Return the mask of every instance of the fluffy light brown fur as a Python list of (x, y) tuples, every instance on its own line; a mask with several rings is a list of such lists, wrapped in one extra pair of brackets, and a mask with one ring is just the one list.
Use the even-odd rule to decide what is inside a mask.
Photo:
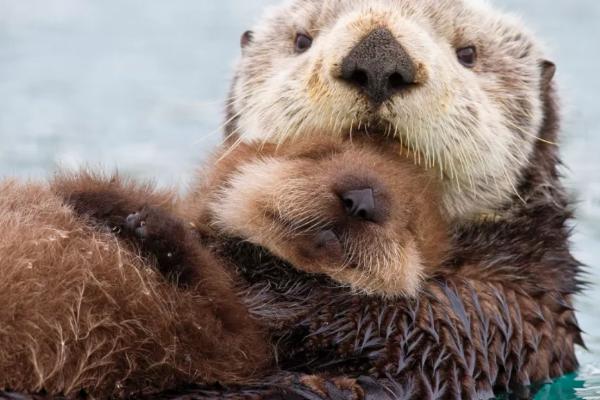
[[(79, 215), (46, 185), (24, 184), (8, 181), (0, 184), (0, 341), (0, 387), (21, 391), (73, 395), (84, 389), (95, 396), (128, 395), (137, 391), (157, 391), (186, 382), (246, 382), (260, 372), (270, 360), (263, 333), (247, 316), (233, 294), (231, 279), (218, 263), (208, 263), (210, 278), (196, 289), (183, 291), (165, 280), (153, 267), (111, 233)], [(60, 193), (86, 191), (100, 182), (130, 199), (136, 197), (168, 207), (172, 205), (172, 195), (117, 181), (112, 182), (85, 175), (60, 179), (54, 183), (53, 189)]]

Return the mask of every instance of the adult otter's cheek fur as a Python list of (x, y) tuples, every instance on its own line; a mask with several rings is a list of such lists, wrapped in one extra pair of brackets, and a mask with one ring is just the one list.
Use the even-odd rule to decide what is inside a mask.
[[(545, 61), (539, 45), (516, 20), (475, 1), (459, 0), (296, 0), (272, 11), (256, 28), (245, 45), (233, 85), (229, 109), (227, 132), (232, 140), (278, 142), (318, 132), (347, 137), (369, 133), (399, 141), (417, 154), (414, 161), (429, 167), (435, 167), (444, 179), (446, 209), (452, 217), (463, 219), (496, 211), (504, 206), (516, 195), (523, 171), (531, 161), (533, 147), (542, 127), (544, 113), (541, 98), (553, 73), (553, 66)], [(303, 38), (298, 49), (297, 38), (300, 33)]]

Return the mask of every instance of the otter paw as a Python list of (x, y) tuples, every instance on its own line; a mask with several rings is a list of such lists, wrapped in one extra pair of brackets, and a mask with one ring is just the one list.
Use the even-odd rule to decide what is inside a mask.
[(140, 212), (136, 212), (127, 216), (125, 220), (125, 229), (134, 234), (141, 239), (148, 239), (148, 230), (146, 227), (146, 220), (147, 214), (141, 211)]
[(169, 211), (156, 207), (145, 206), (140, 210), (129, 215), (123, 220), (121, 234), (131, 242), (136, 245), (144, 256), (150, 257), (155, 261), (157, 269), (166, 277), (176, 282), (180, 287), (194, 281), (197, 271), (202, 264), (198, 259), (198, 245), (183, 221)]
[(140, 210), (127, 216), (124, 223), (124, 230), (128, 233), (142, 240), (148, 240), (171, 241), (185, 233), (184, 228), (181, 222), (169, 213), (158, 208), (150, 207), (145, 207)]
[(186, 238), (186, 230), (182, 222), (169, 213), (158, 208), (148, 207), (144, 207), (139, 211), (131, 214), (126, 217), (123, 225), (123, 234), (130, 237), (140, 245), (143, 250), (154, 255), (160, 260), (173, 258), (179, 251)]

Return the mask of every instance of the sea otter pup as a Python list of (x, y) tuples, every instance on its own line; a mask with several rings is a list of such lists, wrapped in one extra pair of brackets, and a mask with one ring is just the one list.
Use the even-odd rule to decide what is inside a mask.
[[(257, 296), (269, 296), (263, 282), (248, 280), (238, 271), (249, 271), (244, 259), (231, 257), (235, 252), (222, 251), (238, 238), (264, 246), (298, 270), (323, 276), (315, 279), (330, 288), (342, 286), (387, 297), (416, 294), (426, 276), (431, 276), (444, 259), (450, 233), (441, 213), (436, 176), (420, 170), (408, 160), (393, 156), (386, 148), (357, 147), (347, 144), (315, 144), (282, 148), (243, 145), (224, 153), (195, 195), (193, 214), (185, 220), (178, 218), (172, 196), (119, 178), (105, 179), (87, 174), (58, 176), (49, 187), (3, 182), (0, 200), (0, 220), (4, 226), (0, 250), (0, 322), (0, 386), (21, 391), (73, 395), (84, 389), (95, 396), (120, 395), (157, 391), (190, 382), (232, 384), (249, 383), (271, 370), (271, 333), (286, 330), (298, 319), (278, 301), (257, 303)], [(194, 235), (186, 221), (192, 221), (200, 235)], [(173, 283), (152, 272), (152, 264)]]
[[(544, 212), (545, 204), (537, 205), (509, 221), (486, 221), (455, 233), (456, 247), (450, 259), (437, 268), (429, 269), (416, 298), (410, 299), (359, 295), (319, 275), (307, 275), (302, 272), (326, 248), (339, 249), (340, 230), (322, 236), (341, 214), (350, 221), (358, 216), (360, 224), (374, 223), (355, 213), (334, 188), (346, 179), (330, 179), (345, 175), (343, 165), (364, 185), (365, 171), (369, 185), (374, 188), (374, 170), (394, 181), (396, 173), (407, 167), (394, 156), (398, 151), (386, 143), (373, 148), (354, 150), (343, 157), (345, 145), (326, 146), (323, 151), (293, 150), (294, 146), (266, 147), (263, 152), (244, 145), (230, 151), (234, 155), (219, 162), (214, 174), (185, 201), (182, 215), (191, 217), (202, 242), (229, 265), (234, 265), (245, 286), (243, 298), (251, 314), (269, 329), (279, 370), (260, 384), (216, 390), (201, 388), (183, 390), (194, 398), (321, 398), (325, 399), (402, 398), (490, 398), (496, 390), (527, 396), (528, 384), (541, 382), (574, 369), (577, 364), (573, 349), (576, 343), (583, 344), (564, 281), (545, 278), (542, 274), (556, 274), (558, 264), (565, 260), (563, 243), (567, 238), (564, 215), (556, 214), (535, 225), (523, 226), (538, 212)], [(162, 272), (174, 271), (176, 276), (196, 276), (186, 272), (199, 266), (186, 261), (184, 239), (169, 228), (183, 223), (160, 211), (160, 204), (142, 208), (142, 212), (126, 216), (133, 203), (118, 213), (124, 236), (140, 244), (143, 251), (163, 261)], [(95, 210), (104, 210), (105, 189), (97, 197), (88, 185), (83, 193), (67, 196), (77, 210), (99, 217)], [(297, 204), (289, 204), (285, 196), (298, 200), (317, 217), (306, 222), (304, 214), (296, 214)], [(306, 184), (307, 191), (289, 191), (277, 177), (293, 178), (299, 189)], [(211, 240), (216, 231), (240, 237), (232, 240)], [(303, 239), (289, 243), (278, 239), (281, 233)], [(294, 259), (300, 268), (293, 267), (273, 254)], [(333, 197), (336, 207), (327, 219), (322, 212), (329, 208)], [(263, 249), (243, 244), (242, 239), (268, 247)], [(441, 238), (438, 221), (430, 232)], [(331, 259), (327, 258), (323, 270), (327, 275)], [(428, 172), (426, 182), (437, 182)], [(323, 200), (315, 202), (308, 190)], [(354, 169), (369, 166), (359, 175)], [(354, 236), (355, 244), (361, 245), (360, 236)], [(360, 287), (366, 280), (353, 280)], [(495, 240), (480, 240), (491, 234)], [(138, 197), (136, 201), (146, 204), (146, 199)], [(274, 161), (273, 153), (284, 157)], [(341, 155), (341, 165), (333, 160)], [(252, 181), (245, 179), (251, 171)], [(538, 244), (555, 244), (547, 248)]]

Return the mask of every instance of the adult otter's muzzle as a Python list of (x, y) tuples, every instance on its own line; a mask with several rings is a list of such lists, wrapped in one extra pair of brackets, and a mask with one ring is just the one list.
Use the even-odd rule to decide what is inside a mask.
[(412, 87), (416, 84), (416, 68), (410, 56), (389, 30), (384, 28), (379, 28), (372, 31), (354, 47), (342, 62), (341, 79), (365, 93), (375, 105), (379, 105), (396, 94)]

